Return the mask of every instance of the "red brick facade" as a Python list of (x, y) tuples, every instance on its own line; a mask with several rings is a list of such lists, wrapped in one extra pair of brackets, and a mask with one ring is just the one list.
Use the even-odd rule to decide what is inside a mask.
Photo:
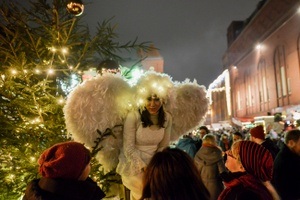
[[(224, 70), (229, 69), (230, 79), (231, 106), (232, 110), (231, 115), (226, 118), (235, 118), (239, 119), (246, 118), (251, 118), (255, 116), (267, 115), (269, 113), (281, 112), (288, 115), (291, 110), (296, 110), (300, 112), (300, 67), (299, 63), (300, 57), (300, 23), (299, 0), (269, 0), (264, 3), (260, 9), (255, 11), (242, 30), (236, 38), (232, 40), (235, 35), (229, 31), (237, 31), (230, 25), (227, 36), (230, 36), (228, 43), (229, 46), (223, 57), (223, 62)], [(261, 45), (261, 49), (256, 49), (257, 45)]]

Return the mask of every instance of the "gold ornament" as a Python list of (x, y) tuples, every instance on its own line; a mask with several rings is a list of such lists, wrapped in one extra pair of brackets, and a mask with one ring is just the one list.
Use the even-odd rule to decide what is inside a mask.
[(68, 0), (67, 7), (68, 12), (76, 16), (80, 16), (83, 12), (84, 10), (84, 6), (81, 0)]

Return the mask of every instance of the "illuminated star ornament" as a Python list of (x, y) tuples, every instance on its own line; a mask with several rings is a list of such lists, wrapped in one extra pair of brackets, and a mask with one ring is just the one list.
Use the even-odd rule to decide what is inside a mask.
[(67, 7), (67, 11), (72, 14), (76, 16), (80, 16), (83, 12), (84, 10), (84, 6), (81, 0), (68, 0)]

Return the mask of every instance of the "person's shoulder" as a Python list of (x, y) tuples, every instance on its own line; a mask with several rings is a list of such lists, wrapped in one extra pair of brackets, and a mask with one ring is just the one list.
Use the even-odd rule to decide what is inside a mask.
[(26, 189), (25, 193), (22, 199), (23, 200), (28, 200), (37, 198), (41, 198), (43, 194), (43, 190), (39, 187), (38, 183), (40, 179), (35, 179), (31, 181), (30, 181), (27, 186)]
[(128, 111), (127, 118), (128, 119), (132, 119), (130, 120), (139, 119), (140, 118), (140, 114), (138, 110), (133, 110), (129, 112)]
[(172, 118), (172, 116), (168, 111), (164, 111), (165, 113), (166, 119), (168, 120)]

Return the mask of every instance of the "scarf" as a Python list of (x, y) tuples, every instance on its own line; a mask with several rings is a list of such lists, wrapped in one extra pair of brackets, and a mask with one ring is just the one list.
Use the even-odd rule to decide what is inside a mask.
[(235, 199), (241, 194), (246, 191), (251, 191), (257, 195), (262, 200), (273, 200), (272, 196), (271, 195), (265, 186), (260, 181), (250, 174), (249, 174), (245, 172), (241, 173), (242, 172), (238, 172), (236, 173), (223, 174), (221, 175), (224, 181), (225, 188), (220, 195), (218, 199), (218, 200), (222, 200), (231, 199), (230, 197), (235, 196), (234, 200)]

